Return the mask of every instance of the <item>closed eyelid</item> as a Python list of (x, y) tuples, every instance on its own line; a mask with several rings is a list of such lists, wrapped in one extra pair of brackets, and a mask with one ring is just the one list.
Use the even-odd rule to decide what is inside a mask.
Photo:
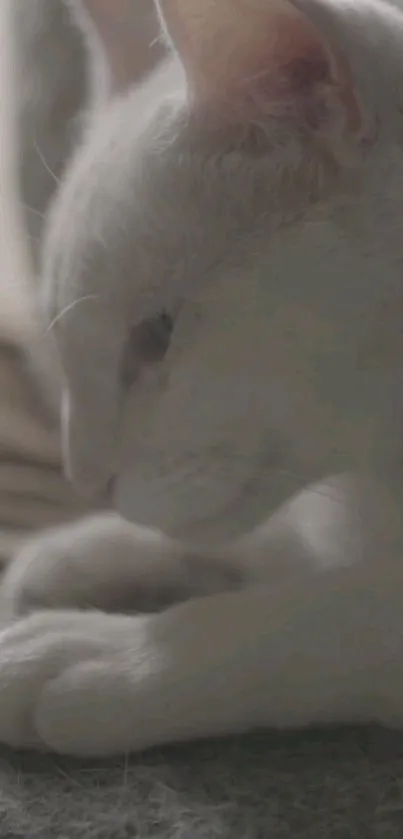
[(157, 363), (162, 361), (168, 349), (174, 328), (173, 318), (164, 310), (155, 317), (145, 320), (131, 330), (123, 351), (123, 356), (121, 368), (121, 380), (123, 387), (127, 389), (136, 379), (143, 365)]

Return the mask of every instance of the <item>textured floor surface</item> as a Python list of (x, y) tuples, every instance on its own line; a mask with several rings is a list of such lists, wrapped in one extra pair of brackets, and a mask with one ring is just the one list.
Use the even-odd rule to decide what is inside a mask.
[(78, 764), (36, 755), (19, 756), (3, 751), (0, 755), (0, 838), (5, 839), (153, 839), (318, 839), (401, 839), (403, 832), (403, 735), (378, 731), (345, 731), (259, 735), (240, 740), (181, 747), (147, 755), (132, 760), (98, 764)]

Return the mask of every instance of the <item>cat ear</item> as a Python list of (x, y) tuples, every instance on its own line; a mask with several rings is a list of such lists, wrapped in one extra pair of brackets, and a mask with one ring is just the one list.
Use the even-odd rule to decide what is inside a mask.
[(347, 59), (334, 36), (332, 42), (331, 5), (320, 0), (160, 0), (159, 7), (164, 26), (180, 57), (186, 71), (189, 87), (195, 102), (219, 107), (222, 114), (241, 111), (241, 117), (246, 117), (245, 110), (254, 108), (263, 101), (276, 102), (303, 114), (312, 127), (321, 127), (328, 116), (342, 118), (343, 124), (354, 131), (360, 129), (361, 119), (360, 107)]

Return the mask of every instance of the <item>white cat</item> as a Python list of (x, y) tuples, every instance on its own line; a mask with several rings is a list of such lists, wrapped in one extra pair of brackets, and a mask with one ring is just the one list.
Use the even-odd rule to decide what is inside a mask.
[[(97, 113), (53, 203), (45, 238), (43, 269), (46, 307), (68, 382), (64, 416), (68, 463), (73, 479), (94, 491), (111, 485), (117, 509), (129, 519), (227, 556), (223, 544), (245, 535), (303, 486), (345, 469), (357, 473), (356, 511), (365, 528), (348, 545), (356, 562), (321, 574), (295, 575), (275, 586), (251, 584), (236, 591), (189, 601), (156, 615), (128, 616), (58, 610), (35, 614), (5, 630), (0, 637), (0, 740), (16, 745), (37, 745), (72, 754), (103, 755), (176, 740), (265, 726), (303, 725), (326, 721), (374, 721), (403, 724), (402, 507), (401, 305), (403, 132), (403, 4), (374, 0), (203, 0), (164, 0), (160, 11), (178, 55), (142, 88), (131, 90)], [(157, 364), (147, 363), (138, 340), (137, 377), (128, 394), (122, 384), (121, 369), (129, 338), (163, 310), (175, 324), (167, 351)], [(107, 549), (101, 559), (107, 580), (102, 607), (111, 606), (113, 583), (132, 582), (133, 569)], [(9, 572), (10, 593), (22, 568), (34, 568), (32, 554)], [(161, 100), (161, 80), (171, 94)], [(83, 604), (78, 575), (77, 602)]]

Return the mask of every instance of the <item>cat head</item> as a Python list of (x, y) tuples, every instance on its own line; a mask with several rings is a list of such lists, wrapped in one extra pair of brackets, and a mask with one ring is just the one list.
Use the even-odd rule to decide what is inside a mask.
[[(400, 412), (396, 392), (402, 350), (403, 171), (403, 11), (398, 3), (370, 0), (160, 0), (159, 11), (166, 36), (179, 59), (161, 69), (148, 88), (115, 102), (88, 134), (51, 213), (44, 259), (47, 299), (68, 382), (64, 414), (70, 471), (78, 483), (99, 487), (113, 477), (115, 504), (126, 517), (186, 538), (226, 539), (247, 532), (301, 487), (319, 477), (359, 465), (384, 468), (398, 453)], [(122, 387), (121, 365), (127, 339), (164, 311), (174, 324), (167, 351), (157, 364), (142, 363), (140, 342), (134, 342), (139, 372), (128, 393)], [(158, 103), (137, 112), (141, 95)], [(164, 85), (173, 90), (167, 98), (159, 93)]]

